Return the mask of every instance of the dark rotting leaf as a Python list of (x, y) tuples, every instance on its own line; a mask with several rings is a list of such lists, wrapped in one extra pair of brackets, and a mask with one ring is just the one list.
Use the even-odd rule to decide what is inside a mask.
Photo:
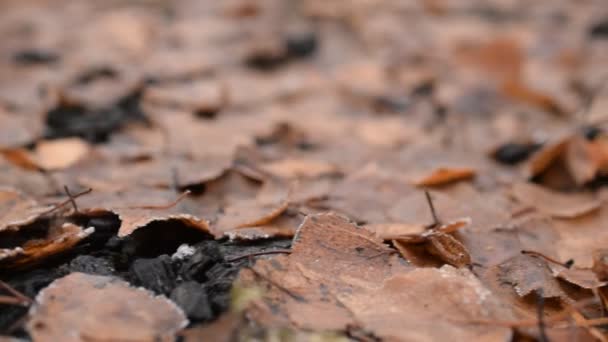
[(587, 126), (582, 127), (582, 133), (585, 137), (586, 139), (591, 141), (593, 140), (603, 133), (602, 129), (596, 126), (591, 125), (587, 125)]
[(80, 137), (92, 143), (99, 143), (106, 142), (110, 135), (122, 127), (125, 123), (135, 121), (146, 122), (145, 115), (140, 107), (140, 102), (142, 94), (142, 90), (138, 89), (105, 108), (97, 109), (89, 109), (81, 105), (61, 102), (47, 113), (46, 120), (46, 129), (45, 138), (50, 139), (69, 137)]
[(142, 286), (158, 294), (164, 294), (168, 295), (173, 289), (177, 278), (173, 269), (171, 257), (167, 255), (162, 255), (158, 257), (149, 259), (141, 258), (134, 261), (131, 267), (130, 272), (132, 280), (138, 285)]
[(600, 39), (608, 39), (608, 18), (603, 18), (603, 19), (593, 24), (589, 29), (589, 35), (591, 38)]
[(18, 64), (23, 65), (31, 65), (50, 64), (58, 62), (60, 59), (59, 55), (52, 51), (40, 49), (35, 49), (31, 48), (33, 49), (28, 49), (19, 51), (13, 55), (13, 61)]
[(493, 154), (493, 158), (498, 162), (504, 164), (510, 165), (514, 165), (519, 163), (525, 160), (529, 157), (543, 145), (534, 143), (529, 144), (511, 143), (506, 143), (495, 150)]
[(111, 67), (105, 66), (99, 66), (86, 71), (78, 76), (74, 81), (74, 84), (79, 85), (85, 85), (93, 82), (100, 79), (110, 79), (118, 77), (119, 73)]
[(318, 40), (317, 36), (314, 32), (310, 31), (306, 31), (304, 32), (296, 32), (288, 34), (285, 39), (285, 45), (288, 55), (293, 58), (304, 58), (312, 56), (316, 51), (318, 47)]
[(198, 322), (212, 320), (215, 316), (205, 289), (202, 285), (194, 281), (187, 281), (176, 287), (171, 293), (170, 298), (174, 302), (181, 308), (191, 321)]

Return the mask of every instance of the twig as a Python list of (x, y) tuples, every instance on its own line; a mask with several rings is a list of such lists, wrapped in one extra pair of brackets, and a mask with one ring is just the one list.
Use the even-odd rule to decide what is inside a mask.
[(22, 306), (26, 306), (29, 304), (25, 302), (18, 298), (10, 296), (0, 296), (0, 304), (15, 305)]
[(14, 296), (14, 297), (19, 299), (24, 302), (31, 303), (33, 299), (31, 299), (5, 282), (1, 280), (0, 281), (0, 287), (4, 288), (5, 290)]
[(235, 257), (228, 259), (225, 260), (228, 262), (233, 262), (247, 258), (257, 256), (276, 254), (291, 254), (292, 252), (291, 250), (287, 249), (274, 249), (276, 250), (263, 251), (251, 253), (246, 254)]
[(549, 342), (549, 338), (546, 334), (546, 330), (544, 318), (544, 302), (543, 289), (541, 288), (536, 290), (537, 302), (537, 314), (539, 334), (539, 342)]
[(521, 253), (524, 254), (539, 257), (549, 262), (562, 266), (566, 268), (570, 268), (572, 266), (572, 262), (570, 261), (565, 262), (567, 263), (563, 263), (539, 252), (527, 250), (522, 250)]
[(65, 207), (68, 203), (72, 203), (75, 199), (79, 197), (87, 194), (94, 190), (90, 188), (76, 194), (70, 196), (67, 200), (60, 202), (56, 204), (50, 209), (40, 214), (41, 215), (47, 215), (53, 212), (58, 209)]
[(258, 277), (264, 280), (270, 284), (286, 294), (295, 300), (299, 302), (304, 302), (306, 301), (302, 296), (295, 294), (286, 288), (281, 285), (277, 283), (273, 280), (269, 278), (265, 275), (259, 272), (253, 268), (251, 267), (246, 267), (253, 273)]
[(69, 198), (70, 202), (72, 205), (74, 209), (74, 212), (77, 213), (79, 212), (76, 202), (74, 198), (70, 192), (68, 186), (66, 185), (64, 185), (64, 190), (67, 195)]
[(441, 223), (436, 213), (436, 211), (433, 203), (432, 198), (428, 190), (425, 190), (425, 196), (431, 212), (433, 220), (433, 223), (427, 228), (432, 228), (437, 226)]
[(185, 190), (177, 199), (170, 203), (165, 205), (153, 205), (133, 206), (129, 206), (128, 209), (137, 209), (156, 210), (162, 210), (169, 209), (175, 206), (182, 200), (192, 192), (189, 190)]

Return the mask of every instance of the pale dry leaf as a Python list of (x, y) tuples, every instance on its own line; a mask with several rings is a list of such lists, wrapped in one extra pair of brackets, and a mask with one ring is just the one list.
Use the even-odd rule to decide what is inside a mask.
[(141, 288), (132, 288), (128, 283), (112, 277), (92, 275), (81, 273), (73, 273), (55, 281), (48, 287), (39, 293), (34, 304), (29, 313), (30, 318), (26, 329), (35, 341), (85, 341), (89, 340), (122, 341), (172, 341), (178, 331), (187, 325), (188, 321), (183, 312), (178, 307), (163, 296), (157, 296)]
[(77, 162), (85, 157), (90, 151), (90, 146), (84, 141), (78, 138), (66, 138), (62, 139), (41, 141), (36, 144), (33, 157), (39, 167), (46, 170), (58, 170), (66, 168), (73, 165)]

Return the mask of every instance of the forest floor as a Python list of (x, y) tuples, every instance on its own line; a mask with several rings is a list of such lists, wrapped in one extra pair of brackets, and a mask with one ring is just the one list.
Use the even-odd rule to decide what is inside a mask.
[(0, 341), (157, 341), (161, 340), (210, 341), (445, 341), (608, 341), (608, 130), (608, 8), (604, 0), (569, 1), (461, 0), (390, 1), (264, 0), (193, 1), (135, 0), (124, 1), (4, 0), (0, 6)]

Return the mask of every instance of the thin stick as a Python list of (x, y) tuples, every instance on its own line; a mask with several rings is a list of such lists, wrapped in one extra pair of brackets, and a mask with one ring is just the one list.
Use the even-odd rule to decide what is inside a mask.
[(539, 334), (539, 342), (549, 342), (549, 339), (546, 334), (546, 328), (544, 318), (544, 305), (543, 288), (536, 290), (537, 302), (537, 314)]
[(192, 192), (190, 190), (186, 190), (175, 200), (172, 202), (166, 205), (152, 205), (134, 206), (127, 207), (130, 209), (137, 209), (156, 210), (162, 210), (169, 209), (175, 206), (182, 200)]
[(41, 213), (41, 215), (44, 215), (49, 214), (57, 210), (74, 201), (74, 199), (92, 192), (92, 188), (89, 188), (79, 193), (72, 195), (68, 199), (56, 204), (51, 208), (45, 212)]
[(435, 227), (440, 224), (440, 220), (439, 220), (435, 210), (434, 204), (433, 203), (432, 198), (428, 190), (423, 191), (425, 192), (426, 199), (430, 209), (432, 215), (433, 221), (433, 222), (430, 227)]
[(539, 257), (549, 262), (562, 266), (566, 268), (570, 268), (572, 266), (567, 263), (563, 263), (539, 252), (527, 250), (522, 250), (521, 253), (524, 254)]
[(291, 250), (287, 249), (274, 249), (276, 250), (263, 251), (246, 254), (235, 257), (228, 259), (225, 260), (228, 262), (233, 262), (251, 257), (266, 255), (277, 254), (291, 254), (292, 252)]
[(79, 211), (76, 202), (74, 198), (70, 192), (68, 186), (66, 185), (64, 185), (64, 188), (65, 192), (69, 198), (70, 201), (74, 209), (75, 213), (78, 213)]
[(23, 306), (27, 306), (28, 304), (29, 303), (25, 302), (18, 298), (9, 296), (0, 296), (0, 304), (15, 305)]
[(5, 282), (1, 280), (0, 281), (0, 287), (4, 288), (6, 291), (10, 293), (15, 297), (25, 302), (30, 303), (32, 302), (32, 299), (31, 299)]

